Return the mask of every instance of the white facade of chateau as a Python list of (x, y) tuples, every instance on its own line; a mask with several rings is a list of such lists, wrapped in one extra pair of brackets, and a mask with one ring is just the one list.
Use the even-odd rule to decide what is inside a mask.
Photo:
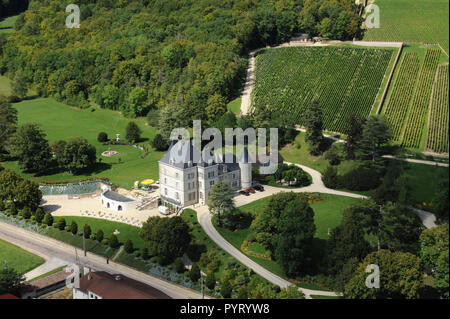
[[(167, 206), (171, 203), (176, 209), (199, 203), (206, 204), (212, 187), (219, 182), (223, 182), (227, 183), (234, 189), (238, 189), (251, 187), (252, 183), (252, 164), (244, 161), (240, 164), (235, 160), (231, 163), (223, 163), (219, 157), (209, 163), (201, 162), (197, 164), (193, 162), (193, 155), (196, 151), (189, 142), (181, 140), (177, 142), (173, 142), (165, 156), (159, 162), (160, 192), (162, 202)], [(189, 144), (189, 152), (180, 161), (180, 158), (175, 159), (173, 154), (177, 154), (178, 150), (186, 146), (185, 143)]]

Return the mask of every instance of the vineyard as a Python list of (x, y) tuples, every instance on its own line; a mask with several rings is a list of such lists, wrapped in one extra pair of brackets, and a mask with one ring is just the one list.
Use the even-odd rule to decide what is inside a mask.
[(419, 148), (426, 122), (432, 89), (435, 78), (441, 51), (437, 49), (427, 49), (424, 62), (418, 77), (416, 87), (406, 120), (402, 141), (402, 146), (415, 148)]
[(307, 108), (314, 100), (318, 100), (322, 108), (324, 126), (326, 130), (345, 133), (348, 127), (347, 119), (350, 114), (357, 114), (365, 117), (369, 115), (393, 54), (393, 50), (334, 47), (287, 47), (260, 51), (256, 58), (255, 85), (252, 95), (252, 112), (267, 110), (286, 121), (286, 123), (304, 125), (305, 121), (304, 115)]
[(399, 71), (398, 76), (392, 88), (392, 93), (385, 106), (385, 115), (391, 127), (395, 140), (401, 140), (401, 136), (409, 105), (411, 101), (420, 67), (420, 62), (417, 53), (413, 52), (409, 52), (404, 54), (403, 60), (399, 66)]
[(449, 134), (449, 65), (439, 66), (435, 84), (433, 90), (432, 101), (431, 101), (429, 122), (425, 149), (440, 153), (449, 153), (449, 142), (448, 138)]
[(449, 0), (375, 0), (375, 4), (379, 6), (381, 15), (380, 28), (376, 28), (368, 29), (364, 35), (364, 40), (371, 41), (400, 41), (410, 43), (439, 43), (444, 50), (449, 53)]

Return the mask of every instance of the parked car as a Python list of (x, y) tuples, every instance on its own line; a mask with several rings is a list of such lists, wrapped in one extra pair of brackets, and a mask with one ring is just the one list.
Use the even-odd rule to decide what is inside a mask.
[(253, 189), (257, 190), (258, 191), (263, 192), (264, 191), (264, 187), (261, 185), (256, 185), (252, 187), (254, 188)]
[(256, 191), (252, 188), (247, 188), (246, 191), (250, 192), (248, 193), (254, 194), (255, 192)]
[(246, 190), (243, 190), (239, 191), (239, 194), (247, 196), (251, 195), (250, 194), (250, 192)]

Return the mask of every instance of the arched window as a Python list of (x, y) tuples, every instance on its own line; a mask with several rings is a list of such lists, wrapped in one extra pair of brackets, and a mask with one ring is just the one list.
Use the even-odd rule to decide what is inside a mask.
[(122, 211), (123, 210), (121, 205), (118, 206), (118, 211)]

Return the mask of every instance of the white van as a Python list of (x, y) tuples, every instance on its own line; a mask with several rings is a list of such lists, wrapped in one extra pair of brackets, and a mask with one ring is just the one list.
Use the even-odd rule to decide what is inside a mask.
[(166, 216), (170, 214), (168, 207), (163, 206), (159, 206), (158, 209), (159, 213)]

